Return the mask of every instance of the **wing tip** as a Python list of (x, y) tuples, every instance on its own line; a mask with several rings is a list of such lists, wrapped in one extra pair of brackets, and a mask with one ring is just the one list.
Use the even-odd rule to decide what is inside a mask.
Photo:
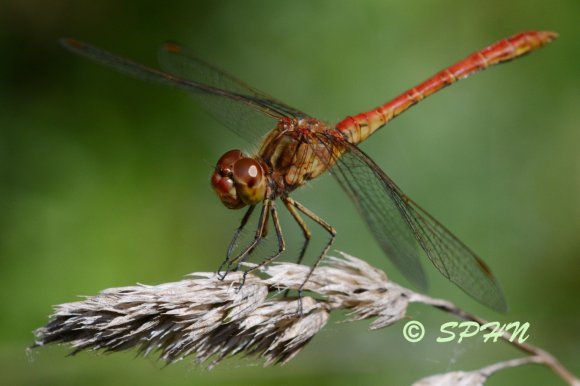
[(468, 295), (481, 304), (495, 311), (500, 313), (505, 314), (509, 311), (509, 307), (506, 300), (502, 290), (496, 280), (492, 277), (492, 287), (494, 291), (486, 293), (491, 295), (487, 296), (483, 295), (485, 294), (473, 293), (467, 290), (456, 283), (454, 283)]
[(493, 303), (488, 303), (490, 302), (483, 303), (483, 304), (500, 313), (505, 314), (509, 311), (509, 307), (500, 289), (500, 292), (498, 296)]

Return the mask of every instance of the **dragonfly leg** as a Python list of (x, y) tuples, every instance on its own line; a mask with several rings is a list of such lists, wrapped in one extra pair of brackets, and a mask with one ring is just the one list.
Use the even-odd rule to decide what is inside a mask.
[(297, 264), (301, 264), (309, 243), (311, 239), (311, 232), (302, 218), (295, 207), (288, 202), (289, 198), (283, 196), (282, 200), (285, 206), (297, 223), (301, 229), (303, 233), (305, 241), (301, 250), (299, 256), (297, 260)]
[(265, 199), (260, 214), (256, 231), (254, 238), (251, 243), (247, 246), (235, 257), (231, 259), (227, 267), (227, 270), (231, 270), (231, 267), (235, 264), (237, 269), (241, 263), (245, 261), (254, 250), (262, 239), (266, 236), (264, 233), (267, 228), (267, 222), (269, 219), (269, 212), (272, 202), (270, 199)]
[[(282, 200), (286, 208), (292, 216), (301, 229), (303, 233), (304, 237), (304, 242), (302, 248), (300, 252), (297, 260), (297, 264), (301, 264), (308, 246), (310, 242), (312, 234), (310, 230), (303, 219), (300, 215), (296, 208), (289, 203), (287, 197), (281, 197)], [(284, 293), (284, 297), (288, 296), (290, 290), (288, 288)]]
[(330, 238), (321, 254), (320, 254), (315, 263), (311, 268), (301, 285), (297, 288), (298, 295), (299, 313), (302, 314), (302, 303), (301, 301), (303, 288), (310, 278), (315, 269), (318, 267), (332, 245), (334, 241), (336, 236), (336, 229), (313, 212), (301, 204), (287, 196), (286, 200), (288, 205), (296, 209), (311, 219), (318, 224), (323, 228), (330, 234)]
[(285, 250), (286, 246), (279, 220), (278, 212), (274, 202), (272, 202), (270, 206), (270, 211), (276, 234), (278, 245), (278, 251), (273, 255), (265, 259), (261, 262), (245, 271), (243, 275), (242, 284), (244, 283), (247, 274), (264, 266), (268, 264), (280, 256)]
[[(237, 257), (235, 260), (238, 260), (234, 271), (238, 271), (242, 265), (253, 252), (258, 245), (260, 241), (267, 237), (270, 211), (266, 210), (265, 217), (264, 221), (260, 221), (262, 227), (261, 232), (261, 236), (257, 243), (251, 245), (245, 256), (242, 258)], [(271, 201), (270, 203), (272, 207), (275, 202)]]
[(229, 268), (229, 262), (239, 236), (243, 230), (252, 214), (256, 206), (252, 204), (245, 213), (238, 228), (236, 230), (230, 242), (226, 253), (226, 257), (218, 269), (218, 276), (222, 281), (228, 273), (228, 270), (222, 271), (227, 264)]
[[(233, 248), (233, 241), (228, 249), (228, 255), (220, 267), (218, 272), (224, 271), (223, 275), (221, 275), (221, 279), (223, 279), (227, 273), (231, 271), (231, 267), (239, 262), (244, 260), (253, 250), (262, 239), (263, 237), (263, 232), (266, 226), (265, 224), (268, 218), (267, 215), (271, 205), (271, 199), (266, 199), (263, 204), (258, 222), (258, 226), (253, 241), (236, 256), (233, 259), (229, 254)], [(243, 219), (239, 229), (241, 232), (241, 230), (249, 218), (249, 213), (254, 209), (249, 209)], [(236, 231), (235, 237), (239, 236), (239, 231)], [(225, 264), (226, 268), (224, 270), (223, 268)]]

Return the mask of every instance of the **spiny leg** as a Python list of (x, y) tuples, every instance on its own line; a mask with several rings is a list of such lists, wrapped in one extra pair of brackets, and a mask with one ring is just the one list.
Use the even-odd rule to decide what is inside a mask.
[[(265, 219), (259, 222), (262, 224), (261, 232), (261, 236), (258, 242), (249, 249), (246, 254), (243, 258), (236, 258), (237, 260), (235, 271), (239, 270), (241, 265), (245, 262), (258, 246), (259, 242), (266, 238), (268, 234), (268, 227), (269, 221), (270, 211), (266, 210), (265, 213)], [(274, 202), (270, 200), (270, 205), (273, 206)]]
[(220, 275), (222, 280), (227, 272), (222, 275), (220, 273), (224, 265), (228, 263), (231, 257), (234, 248), (238, 238), (241, 233), (246, 225), (254, 210), (256, 206), (252, 204), (248, 209), (244, 215), (239, 226), (236, 230), (229, 244), (226, 255), (226, 259), (224, 261), (220, 266), (218, 270), (218, 275)]
[[(221, 279), (223, 279), (231, 269), (232, 265), (236, 264), (240, 260), (245, 258), (256, 246), (263, 237), (264, 224), (267, 219), (267, 214), (271, 204), (271, 200), (268, 199), (264, 200), (257, 227), (254, 239), (240, 254), (233, 258), (229, 255), (231, 248), (228, 248), (228, 255), (226, 259), (220, 267), (218, 272), (222, 272), (223, 266), (227, 264), (225, 271), (223, 275), (221, 275)], [(252, 210), (254, 209), (249, 209), (242, 221), (241, 227), (237, 229), (241, 230), (249, 218)], [(239, 231), (236, 231), (235, 237), (239, 236)]]
[(297, 289), (298, 295), (299, 309), (299, 313), (302, 314), (302, 305), (301, 301), (303, 288), (310, 278), (315, 269), (319, 266), (322, 260), (326, 255), (334, 241), (336, 236), (336, 229), (313, 212), (301, 204), (289, 197), (286, 197), (287, 204), (295, 208), (311, 219), (325, 229), (331, 236), (323, 251), (319, 256), (314, 264), (311, 268), (306, 277), (302, 283)]
[(301, 264), (306, 251), (308, 245), (311, 239), (311, 232), (302, 218), (294, 206), (288, 202), (289, 198), (287, 197), (283, 197), (282, 200), (285, 206), (290, 213), (301, 229), (303, 233), (305, 240), (297, 261), (297, 264)]
[[(286, 208), (300, 227), (303, 233), (304, 237), (304, 242), (302, 248), (300, 252), (297, 260), (297, 264), (301, 264), (308, 246), (310, 242), (312, 234), (308, 227), (298, 212), (295, 207), (288, 203), (288, 197), (281, 197), (282, 200)], [(282, 296), (287, 297), (290, 291), (291, 290), (287, 289)]]
[(266, 223), (269, 217), (269, 212), (272, 202), (270, 199), (265, 199), (260, 214), (256, 231), (254, 238), (250, 244), (240, 253), (234, 258), (230, 260), (230, 261), (226, 269), (230, 270), (233, 265), (244, 261), (250, 254), (264, 237), (264, 231), (266, 228)]
[(274, 202), (272, 202), (270, 207), (270, 211), (273, 223), (277, 238), (278, 246), (278, 251), (273, 255), (265, 259), (261, 262), (245, 271), (243, 275), (242, 284), (245, 280), (247, 274), (268, 264), (277, 258), (285, 251), (286, 247), (285, 241), (282, 232), (279, 220), (278, 212), (276, 206)]
[[(262, 230), (262, 238), (265, 238), (268, 234), (268, 228), (270, 212), (266, 210), (265, 215), (265, 220), (263, 221)], [(270, 201), (270, 205), (273, 206), (275, 202), (271, 201)]]

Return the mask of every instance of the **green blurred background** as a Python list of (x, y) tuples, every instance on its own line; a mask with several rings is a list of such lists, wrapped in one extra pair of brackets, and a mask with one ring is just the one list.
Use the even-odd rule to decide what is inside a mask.
[[(473, 369), (521, 354), (503, 344), (468, 343), (444, 345), (433, 343), (436, 333), (432, 331), (424, 342), (412, 345), (402, 338), (402, 323), (381, 331), (367, 332), (367, 323), (329, 324), (294, 361), (283, 367), (262, 368), (259, 360), (234, 359), (209, 372), (186, 361), (165, 368), (152, 358), (135, 360), (133, 352), (105, 356), (87, 352), (69, 359), (66, 347), (46, 347), (27, 355), (25, 349), (33, 340), (32, 331), (46, 322), (53, 306), (114, 286), (175, 281), (192, 271), (215, 271), (242, 213), (226, 210), (213, 195), (208, 182), (214, 161), (225, 151), (233, 147), (253, 148), (208, 117), (190, 98), (180, 92), (131, 79), (65, 52), (56, 42), (59, 37), (72, 36), (154, 66), (157, 46), (166, 39), (178, 40), (249, 83), (317, 117), (332, 121), (374, 107), (469, 53), (516, 32), (535, 28), (559, 31), (559, 40), (524, 59), (481, 73), (415, 107), (362, 147), (413, 197), (485, 258), (501, 281), (511, 308), (509, 314), (498, 315), (470, 300), (426, 265), (431, 279), (430, 294), (451, 299), (491, 320), (530, 322), (530, 342), (548, 349), (580, 376), (580, 150), (580, 4), (577, 0), (561, 1), (499, 0), (477, 1), (179, 1), (169, 4), (135, 1), (3, 1), (0, 5), (0, 236), (0, 294), (3, 314), (0, 320), (0, 377), (3, 385), (167, 385), (350, 384), (403, 385), (427, 375), (457, 369)], [(323, 177), (295, 195), (339, 230), (336, 248), (366, 259), (407, 285), (382, 254), (352, 206), (330, 177)], [(561, 384), (546, 368), (530, 366), (504, 372), (491, 378), (489, 385), (533, 385)], [(451, 318), (436, 311), (414, 306), (410, 315), (433, 330)], [(301, 239), (297, 228), (284, 218), (291, 245)]]

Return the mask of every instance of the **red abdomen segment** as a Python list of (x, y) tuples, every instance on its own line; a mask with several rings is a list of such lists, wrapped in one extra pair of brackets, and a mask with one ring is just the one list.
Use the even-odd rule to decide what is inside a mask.
[(347, 117), (336, 125), (337, 130), (341, 131), (351, 143), (357, 144), (365, 140), (373, 133), (395, 117), (430, 95), (449, 85), (478, 71), (483, 70), (495, 64), (506, 62), (524, 55), (538, 48), (555, 39), (558, 35), (554, 32), (542, 31), (531, 31), (517, 34), (495, 43), (484, 49), (473, 54), (436, 74), (422, 83), (407, 91), (381, 106), (370, 111)]

